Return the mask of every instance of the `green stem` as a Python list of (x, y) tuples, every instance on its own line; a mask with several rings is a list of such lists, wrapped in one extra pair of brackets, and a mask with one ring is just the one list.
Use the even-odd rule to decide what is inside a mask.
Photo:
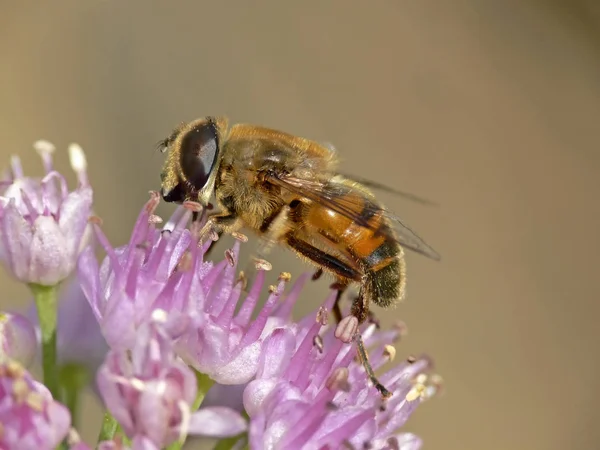
[(45, 286), (34, 284), (29, 284), (30, 288), (34, 296), (38, 315), (42, 341), (42, 354), (43, 382), (52, 394), (53, 398), (59, 401), (61, 400), (59, 390), (57, 368), (56, 330), (57, 320), (57, 291), (58, 286)]
[(64, 389), (64, 400), (65, 406), (69, 409), (71, 416), (71, 423), (72, 427), (76, 428), (79, 424), (78, 417), (79, 391), (79, 390)]
[(80, 394), (89, 382), (90, 376), (89, 371), (82, 365), (74, 363), (67, 363), (60, 368), (59, 375), (59, 384), (61, 388), (62, 397), (71, 414), (72, 427), (77, 428), (78, 424), (78, 414), (79, 398)]
[(98, 443), (108, 440), (112, 440), (118, 427), (118, 424), (114, 417), (109, 413), (111, 412), (106, 411), (103, 420), (101, 429), (99, 435), (98, 439)]
[[(213, 448), (213, 450), (231, 450), (237, 442), (241, 439), (245, 439), (245, 433), (230, 438), (226, 438), (219, 440)], [(249, 447), (246, 444), (245, 448)]]
[(191, 410), (194, 412), (198, 410), (204, 400), (207, 393), (214, 383), (214, 381), (207, 375), (194, 370), (196, 375), (197, 383), (197, 395)]

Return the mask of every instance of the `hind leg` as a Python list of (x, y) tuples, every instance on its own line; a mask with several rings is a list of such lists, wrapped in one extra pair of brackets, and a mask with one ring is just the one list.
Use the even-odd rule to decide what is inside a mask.
[(364, 323), (369, 316), (369, 307), (370, 301), (369, 294), (365, 295), (365, 291), (364, 280), (359, 293), (359, 294), (354, 300), (352, 304), (351, 312), (353, 316), (357, 318), (360, 324)]
[(329, 288), (337, 290), (336, 298), (332, 308), (332, 312), (336, 323), (340, 323), (343, 317), (341, 309), (340, 304), (342, 297), (346, 290), (348, 286), (348, 282), (338, 279), (338, 281), (332, 284)]
[[(360, 331), (357, 331), (354, 337), (356, 342), (358, 355), (369, 379), (380, 393), (383, 398), (388, 398), (392, 395), (377, 378), (371, 365), (369, 359)], [(353, 302), (351, 310), (351, 314), (358, 319), (358, 323), (361, 324), (365, 322), (369, 316), (370, 293), (365, 288), (365, 278), (363, 278), (363, 282), (358, 296)]]

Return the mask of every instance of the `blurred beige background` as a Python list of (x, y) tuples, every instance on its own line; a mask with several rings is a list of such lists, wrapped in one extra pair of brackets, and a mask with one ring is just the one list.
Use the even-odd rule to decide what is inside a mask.
[[(597, 280), (600, 220), (600, 130), (600, 10), (594, 1), (560, 0), (543, 2), (467, 0), (350, 2), (151, 2), (133, 1), (3, 2), (0, 17), (0, 112), (1, 160), (19, 151), (29, 173), (42, 171), (31, 145), (38, 137), (52, 140), (62, 151), (55, 156), (60, 169), (67, 170), (66, 144), (77, 140), (86, 150), (96, 194), (96, 209), (113, 244), (123, 244), (149, 189), (156, 189), (162, 157), (153, 147), (176, 123), (209, 114), (227, 114), (232, 120), (262, 124), (337, 145), (347, 170), (438, 201), (440, 208), (427, 208), (385, 195), (380, 197), (444, 255), (439, 264), (409, 255), (409, 299), (390, 316), (406, 320), (411, 333), (398, 350), (400, 356), (426, 351), (433, 356), (446, 382), (445, 395), (422, 406), (406, 428), (423, 436), (426, 449), (599, 449), (598, 406), (599, 289)], [(2, 274), (2, 307), (13, 306), (27, 298), (27, 291)], [(302, 268), (290, 253), (278, 252), (275, 268), (298, 274)], [(99, 418), (90, 412), (83, 429), (86, 437), (95, 436)], [(324, 298), (327, 283), (311, 284), (305, 298)]]

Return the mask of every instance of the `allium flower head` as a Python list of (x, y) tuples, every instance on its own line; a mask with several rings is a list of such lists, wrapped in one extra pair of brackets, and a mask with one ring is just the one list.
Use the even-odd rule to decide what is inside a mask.
[(34, 325), (24, 316), (14, 313), (4, 313), (0, 312), (0, 361), (5, 361), (9, 359), (15, 360), (27, 367), (32, 363), (37, 351), (37, 339)]
[[(326, 310), (333, 304), (334, 292), (319, 311), (301, 322), (297, 327), (277, 328), (265, 341), (256, 378), (248, 384), (244, 392), (244, 406), (251, 419), (249, 437), (252, 448), (278, 449), (295, 448), (340, 448), (345, 445), (351, 448), (389, 448), (418, 449), (421, 441), (410, 433), (392, 434), (403, 425), (422, 399), (432, 395), (434, 390), (426, 375), (430, 368), (430, 360), (423, 358), (399, 365), (380, 378), (383, 383), (394, 395), (384, 402), (374, 388), (369, 385), (362, 365), (355, 360), (356, 353), (354, 347), (336, 338), (333, 328), (327, 328)], [(375, 332), (375, 325), (371, 325), (363, 334), (367, 346), (374, 346), (370, 361), (376, 370), (393, 357), (395, 351), (388, 344), (398, 338), (401, 331)]]
[(216, 265), (203, 281), (207, 288), (207, 294), (199, 305), (202, 309), (195, 316), (194, 326), (188, 328), (182, 337), (178, 339), (176, 348), (185, 360), (200, 372), (207, 374), (215, 381), (225, 385), (246, 383), (254, 377), (259, 365), (259, 360), (263, 347), (263, 340), (277, 327), (287, 325), (287, 321), (282, 320), (277, 310), (294, 301), (299, 291), (300, 284), (288, 294), (285, 304), (280, 302), (283, 296), (284, 288), (290, 277), (287, 273), (280, 274), (278, 286), (269, 286), (269, 297), (256, 317), (251, 319), (264, 284), (265, 272), (259, 269), (251, 289), (241, 303), (237, 315), (235, 312), (242, 296), (244, 280), (234, 281), (240, 243), (236, 242), (232, 250), (228, 252), (227, 262)]
[(51, 286), (65, 279), (74, 269), (90, 213), (92, 201), (92, 190), (87, 181), (85, 157), (80, 147), (73, 143), (69, 148), (71, 164), (79, 179), (79, 186), (76, 190), (69, 192), (65, 178), (53, 169), (51, 156), (54, 150), (53, 144), (43, 141), (37, 141), (35, 147), (42, 157), (46, 174), (41, 180), (24, 176), (20, 162), (16, 156), (12, 160), (12, 172), (7, 180), (3, 181), (4, 188), (0, 200), (0, 257), (14, 276), (22, 282)]
[(124, 431), (133, 440), (133, 449), (155, 449), (162, 448), (189, 434), (222, 437), (234, 436), (244, 431), (246, 427), (245, 420), (236, 412), (225, 407), (205, 408), (193, 413), (191, 407), (195, 400), (197, 391), (196, 378), (192, 370), (176, 356), (172, 347), (172, 338), (165, 326), (166, 315), (164, 311), (157, 310), (153, 315), (154, 320), (141, 325), (138, 329), (136, 342), (131, 352), (123, 350), (111, 350), (97, 376), (98, 385), (103, 399), (108, 409), (122, 426)]
[[(263, 339), (279, 320), (273, 313), (288, 278), (284, 273), (278, 286), (273, 288), (270, 297), (256, 319), (251, 318), (264, 284), (264, 272), (259, 270), (254, 283), (236, 315), (235, 311), (242, 294), (243, 281), (235, 279), (240, 244), (237, 242), (224, 259), (215, 264), (203, 261), (203, 256), (208, 246), (198, 247), (196, 223), (190, 230), (186, 228), (192, 213), (184, 207), (178, 208), (162, 230), (156, 227), (162, 221), (153, 214), (160, 198), (154, 193), (139, 215), (128, 246), (113, 249), (96, 224), (98, 240), (108, 255), (99, 267), (91, 248), (83, 250), (79, 263), (79, 275), (82, 287), (102, 328), (103, 333), (112, 348), (132, 348), (137, 328), (146, 321), (157, 308), (167, 311), (171, 322), (178, 322), (180, 331), (176, 344), (177, 352), (195, 369), (222, 384), (241, 384), (249, 381), (256, 372)], [(297, 297), (298, 288), (289, 294)]]
[(182, 285), (181, 260), (192, 242), (191, 232), (185, 228), (191, 214), (188, 210), (179, 209), (162, 231), (155, 226), (162, 220), (153, 214), (159, 200), (158, 195), (153, 194), (140, 213), (128, 244), (115, 249), (110, 244), (102, 232), (98, 222), (92, 222), (98, 240), (108, 255), (99, 267), (93, 248), (89, 247), (82, 252), (78, 265), (78, 274), (82, 289), (109, 345), (113, 348), (131, 348), (136, 339), (135, 334), (138, 327), (150, 319), (153, 310), (159, 307), (173, 313), (182, 308), (187, 299), (198, 286), (198, 277), (192, 277), (192, 285)]
[(10, 450), (53, 450), (67, 435), (70, 425), (70, 416), (67, 408), (52, 399), (50, 393), (42, 384), (37, 382), (15, 361), (0, 362), (0, 448)]

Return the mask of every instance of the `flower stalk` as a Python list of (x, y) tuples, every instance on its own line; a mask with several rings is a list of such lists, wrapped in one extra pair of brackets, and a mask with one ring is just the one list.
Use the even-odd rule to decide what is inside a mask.
[(107, 410), (104, 415), (101, 428), (98, 439), (98, 443), (105, 441), (109, 441), (113, 439), (116, 432), (118, 428), (118, 423), (111, 413)]
[(37, 284), (30, 284), (30, 288), (33, 293), (38, 315), (41, 334), (42, 364), (43, 372), (43, 380), (45, 385), (55, 399), (60, 399), (60, 394), (57, 369), (57, 350), (56, 343), (57, 331), (56, 327), (57, 323), (57, 286), (45, 286)]
[(83, 389), (88, 385), (90, 376), (88, 370), (80, 364), (72, 363), (68, 363), (61, 366), (59, 372), (59, 384), (65, 406), (68, 408), (72, 418), (72, 426), (75, 427), (79, 426), (78, 419), (78, 408), (80, 400), (80, 395)]
[(198, 391), (197, 392), (196, 398), (192, 406), (192, 411), (198, 410), (207, 394), (210, 388), (214, 385), (214, 381), (209, 376), (198, 371), (194, 369), (195, 375), (196, 373), (197, 387)]

